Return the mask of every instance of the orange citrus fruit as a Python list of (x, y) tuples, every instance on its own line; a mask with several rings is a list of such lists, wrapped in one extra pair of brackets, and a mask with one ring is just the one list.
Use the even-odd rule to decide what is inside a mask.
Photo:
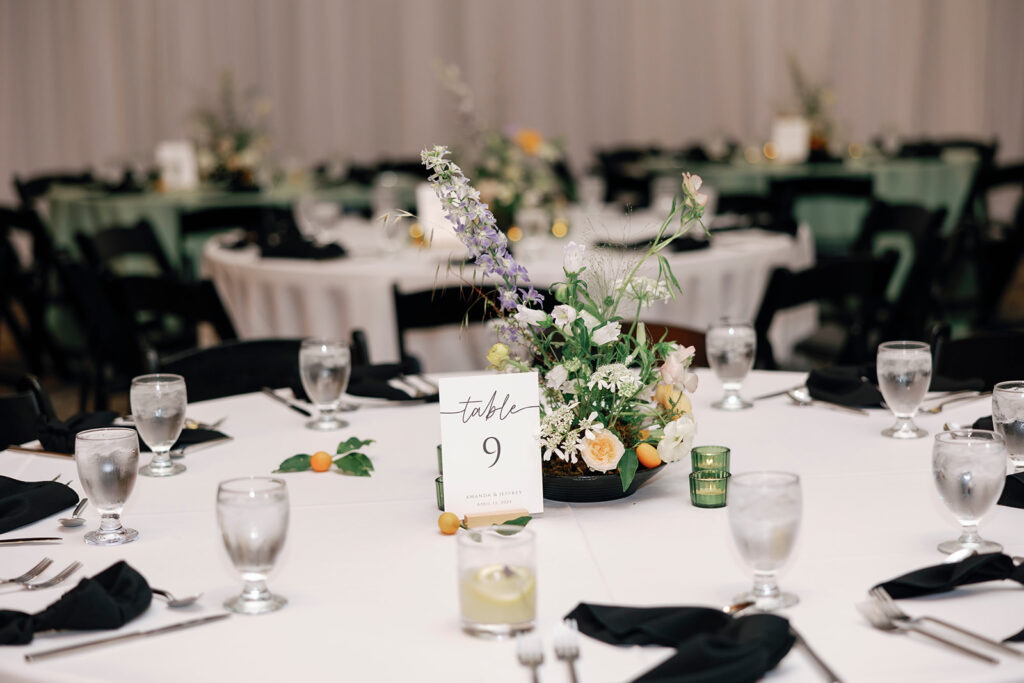
[(662, 461), (655, 447), (648, 443), (640, 443), (636, 448), (637, 457), (640, 463), (645, 467), (650, 469), (659, 466)]
[(331, 468), (332, 460), (331, 455), (324, 451), (319, 451), (311, 456), (310, 463), (311, 469), (317, 472), (324, 472)]
[(454, 513), (448, 512), (443, 512), (438, 519), (438, 526), (442, 533), (446, 535), (451, 535), (456, 533), (460, 526), (460, 520)]

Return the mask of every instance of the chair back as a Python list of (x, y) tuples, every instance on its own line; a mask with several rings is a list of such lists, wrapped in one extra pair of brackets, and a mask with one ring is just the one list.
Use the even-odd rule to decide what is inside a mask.
[(934, 376), (949, 380), (967, 381), (977, 380), (984, 389), (991, 389), (997, 382), (1024, 379), (1024, 331), (982, 333), (955, 340), (948, 339), (948, 334), (939, 334), (933, 341)]
[(16, 393), (0, 397), (0, 451), (11, 445), (21, 444), (37, 438), (38, 420), (39, 416), (54, 417), (52, 405), (48, 396), (34, 376), (28, 374), (18, 382)]
[(742, 194), (730, 194), (717, 197), (716, 216), (712, 226), (712, 230), (759, 228), (785, 233), (795, 236), (798, 229), (798, 224), (794, 217), (790, 206), (783, 204), (774, 197), (764, 195)]
[(23, 208), (30, 209), (36, 208), (36, 201), (46, 195), (53, 186), (58, 185), (76, 186), (93, 184), (96, 180), (89, 170), (81, 172), (61, 172), (50, 174), (44, 174), (25, 178), (15, 175), (14, 180), (15, 189)]
[(189, 401), (199, 401), (259, 391), (262, 387), (279, 388), (291, 388), (297, 397), (304, 398), (299, 369), (299, 352), (302, 339), (261, 339), (224, 342), (217, 346), (191, 350), (160, 359), (155, 370), (182, 375), (185, 379)]
[(648, 339), (661, 340), (677, 343), (680, 347), (694, 347), (695, 351), (692, 367), (709, 367), (706, 352), (706, 336), (704, 331), (668, 324), (653, 322), (644, 322)]
[(771, 275), (761, 305), (754, 322), (757, 339), (757, 353), (756, 366), (762, 369), (777, 369), (778, 367), (768, 335), (769, 328), (776, 314), (780, 311), (810, 302), (828, 302), (836, 309), (846, 337), (834, 362), (861, 362), (869, 356), (869, 337), (877, 327), (879, 310), (897, 259), (896, 253), (888, 253), (879, 259), (862, 256), (853, 256), (832, 261), (800, 271), (778, 268)]
[(173, 278), (178, 277), (172, 266), (149, 221), (142, 220), (132, 227), (118, 227), (103, 229), (91, 235), (83, 232), (77, 232), (75, 238), (80, 251), (87, 262), (99, 272), (106, 272), (117, 275), (126, 275), (143, 273), (162, 277)]

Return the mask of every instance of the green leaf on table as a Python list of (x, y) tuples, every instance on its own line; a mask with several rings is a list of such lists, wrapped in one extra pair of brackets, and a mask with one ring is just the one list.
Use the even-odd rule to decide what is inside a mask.
[(374, 468), (371, 461), (365, 454), (356, 452), (344, 456), (335, 460), (334, 464), (338, 467), (339, 473), (355, 476), (369, 477)]
[(338, 444), (336, 452), (339, 455), (351, 452), (368, 445), (372, 444), (375, 441), (371, 439), (366, 440), (362, 440), (356, 437), (350, 437), (349, 439)]
[(298, 454), (288, 458), (281, 463), (274, 473), (282, 473), (306, 471), (310, 469), (310, 462), (311, 456), (308, 454)]
[(524, 527), (532, 520), (532, 516), (526, 515), (525, 516), (521, 516), (514, 519), (503, 522), (502, 521), (502, 525), (507, 525)]
[(639, 464), (635, 448), (630, 448), (625, 451), (618, 464), (618, 468), (623, 489), (625, 492), (632, 483)]

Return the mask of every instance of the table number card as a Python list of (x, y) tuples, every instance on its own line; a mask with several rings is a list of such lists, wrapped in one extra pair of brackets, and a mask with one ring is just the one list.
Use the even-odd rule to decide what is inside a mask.
[(537, 437), (539, 433), (539, 388), (537, 373), (493, 374), (440, 379), (440, 406), (445, 510), (461, 515), (520, 509), (539, 515), (543, 510), (543, 499), (540, 449)]

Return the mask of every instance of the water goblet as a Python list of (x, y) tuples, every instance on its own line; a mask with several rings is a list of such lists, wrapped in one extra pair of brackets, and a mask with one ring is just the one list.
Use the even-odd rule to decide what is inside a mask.
[(348, 422), (338, 419), (334, 414), (339, 410), (341, 397), (348, 384), (351, 367), (351, 354), (349, 346), (345, 342), (314, 339), (302, 341), (299, 356), (299, 366), (302, 385), (308, 397), (316, 405), (319, 415), (305, 425), (311, 429), (328, 431), (335, 430), (348, 426)]
[(879, 388), (889, 408), (895, 415), (896, 421), (892, 426), (882, 431), (882, 435), (899, 439), (911, 439), (925, 437), (928, 432), (914, 425), (913, 418), (929, 387), (932, 371), (931, 351), (928, 343), (912, 341), (893, 341), (879, 344), (876, 365)]
[(224, 607), (230, 611), (243, 614), (259, 614), (278, 610), (288, 603), (286, 599), (270, 592), (266, 584), (267, 576), (273, 568), (286, 540), (289, 518), (289, 500), (285, 482), (280, 479), (264, 477), (247, 477), (220, 482), (217, 494), (217, 517), (224, 544), (232, 563), (245, 582), (241, 595), (225, 600)]
[(795, 474), (780, 472), (751, 472), (732, 475), (727, 492), (727, 507), (732, 537), (744, 561), (754, 572), (753, 590), (736, 597), (734, 602), (753, 601), (755, 610), (772, 611), (797, 604), (798, 598), (794, 594), (780, 592), (775, 575), (788, 558), (794, 546), (800, 524), (802, 511), (802, 500), (799, 476)]
[(724, 318), (710, 326), (706, 334), (706, 348), (709, 364), (723, 385), (724, 395), (721, 400), (712, 404), (713, 407), (725, 410), (739, 410), (752, 407), (752, 403), (743, 400), (739, 393), (742, 381), (753, 365), (755, 357), (756, 335), (754, 328), (749, 322)]
[(182, 376), (170, 374), (152, 374), (135, 377), (131, 382), (130, 399), (134, 423), (142, 440), (147, 444), (153, 453), (150, 463), (141, 468), (139, 473), (145, 476), (158, 477), (173, 476), (184, 472), (186, 468), (183, 464), (171, 462), (170, 451), (180, 434), (184, 425), (187, 401), (185, 380)]
[(1006, 452), (1004, 439), (994, 431), (967, 429), (936, 433), (932, 456), (933, 477), (941, 499), (962, 526), (962, 534), (958, 539), (941, 543), (937, 549), (948, 554), (968, 547), (979, 553), (999, 552), (1003, 549), (1000, 544), (982, 539), (978, 533), (978, 523), (1000, 496), (1005, 483), (1006, 469)]
[(1024, 470), (1024, 381), (1003, 381), (995, 385), (992, 397), (993, 426), (996, 432), (1003, 436), (1007, 453), (1016, 471)]
[(136, 481), (138, 471), (139, 445), (137, 431), (130, 428), (102, 428), (83, 431), (76, 435), (74, 456), (80, 480), (87, 496), (101, 514), (100, 529), (85, 533), (85, 542), (95, 545), (119, 545), (134, 541), (139, 536), (137, 531), (123, 526), (120, 515)]

